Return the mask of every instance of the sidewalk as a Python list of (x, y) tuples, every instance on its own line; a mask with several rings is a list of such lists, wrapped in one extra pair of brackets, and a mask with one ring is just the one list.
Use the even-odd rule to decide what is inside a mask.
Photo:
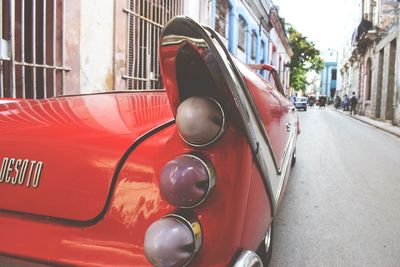
[(343, 110), (339, 110), (332, 108), (334, 110), (350, 117), (358, 120), (377, 128), (387, 132), (400, 138), (400, 127), (396, 126), (393, 126), (392, 124), (385, 122), (372, 119), (365, 116), (356, 115), (354, 116), (350, 116), (349, 112), (344, 112)]

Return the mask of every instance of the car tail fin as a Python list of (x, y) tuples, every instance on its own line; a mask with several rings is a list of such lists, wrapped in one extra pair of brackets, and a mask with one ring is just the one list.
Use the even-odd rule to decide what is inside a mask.
[[(269, 177), (273, 168), (267, 169), (268, 162), (274, 162), (271, 145), (263, 123), (260, 117), (258, 108), (243, 77), (248, 74), (246, 68), (232, 58), (222, 42), (214, 31), (206, 26), (202, 27), (196, 22), (186, 16), (178, 16), (171, 20), (165, 27), (162, 34), (160, 44), (160, 66), (164, 85), (167, 92), (171, 107), (179, 128), (179, 114), (178, 109), (185, 100), (192, 97), (201, 97), (211, 98), (219, 104), (225, 114), (229, 114), (228, 123), (232, 123), (237, 127), (242, 129), (246, 136), (266, 184), (267, 190), (271, 192), (271, 187), (276, 187), (275, 182), (271, 186)], [(185, 141), (193, 146), (193, 142), (187, 141), (194, 136), (189, 133)], [(265, 84), (260, 77), (256, 76), (260, 79), (259, 84)], [(203, 142), (204, 146), (211, 143)], [(219, 120), (220, 116), (214, 116)], [(215, 106), (214, 110), (219, 110)], [(255, 74), (251, 71), (251, 75)]]

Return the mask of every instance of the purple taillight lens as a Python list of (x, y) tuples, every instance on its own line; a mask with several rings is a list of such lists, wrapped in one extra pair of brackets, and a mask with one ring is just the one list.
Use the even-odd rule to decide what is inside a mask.
[(207, 161), (199, 156), (190, 154), (185, 154), (167, 163), (161, 171), (160, 180), (160, 190), (165, 199), (174, 205), (183, 208), (191, 208), (200, 204), (204, 201), (215, 185), (215, 172), (210, 162)]
[(193, 146), (199, 147), (209, 145), (218, 139), (223, 133), (225, 125), (225, 118), (223, 110), (220, 104), (211, 97), (194, 96), (185, 100), (179, 105), (177, 110), (176, 121), (179, 132), (184, 141)]
[(171, 267), (185, 266), (190, 261), (200, 248), (202, 240), (201, 227), (197, 220), (190, 220), (175, 214), (171, 214), (153, 223), (147, 230), (145, 235), (144, 246), (145, 254), (147, 258), (154, 266)]

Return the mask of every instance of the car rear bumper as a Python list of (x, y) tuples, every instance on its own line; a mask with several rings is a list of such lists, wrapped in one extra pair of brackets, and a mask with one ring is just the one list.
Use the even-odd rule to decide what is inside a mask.
[(295, 105), (296, 109), (303, 109), (307, 108), (307, 104), (297, 104)]

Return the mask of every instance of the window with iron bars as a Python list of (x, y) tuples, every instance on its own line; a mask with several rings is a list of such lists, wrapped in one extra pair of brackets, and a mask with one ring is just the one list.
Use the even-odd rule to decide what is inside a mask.
[(2, 16), (0, 20), (0, 33), (1, 39), (0, 52), (0, 97), (45, 98), (62, 94), (64, 89), (64, 76), (68, 69), (64, 66), (63, 47), (64, 38), (63, 34), (64, 22), (64, 0), (24, 0), (20, 1), (8, 0), (0, 0), (0, 12)]
[(171, 18), (182, 13), (182, 0), (129, 0), (128, 8), (124, 10), (128, 13), (128, 30), (127, 73), (123, 77), (127, 82), (127, 90), (134, 90), (159, 89), (163, 87), (160, 75), (159, 58), (159, 50), (158, 48), (160, 35), (163, 27)]
[(246, 31), (247, 25), (245, 20), (241, 17), (239, 17), (238, 38), (238, 48), (243, 51), (247, 50), (246, 49)]
[(227, 1), (225, 0), (217, 0), (216, 5), (215, 24), (215, 30), (219, 33), (225, 37), (227, 37), (227, 31), (229, 12), (229, 5)]

